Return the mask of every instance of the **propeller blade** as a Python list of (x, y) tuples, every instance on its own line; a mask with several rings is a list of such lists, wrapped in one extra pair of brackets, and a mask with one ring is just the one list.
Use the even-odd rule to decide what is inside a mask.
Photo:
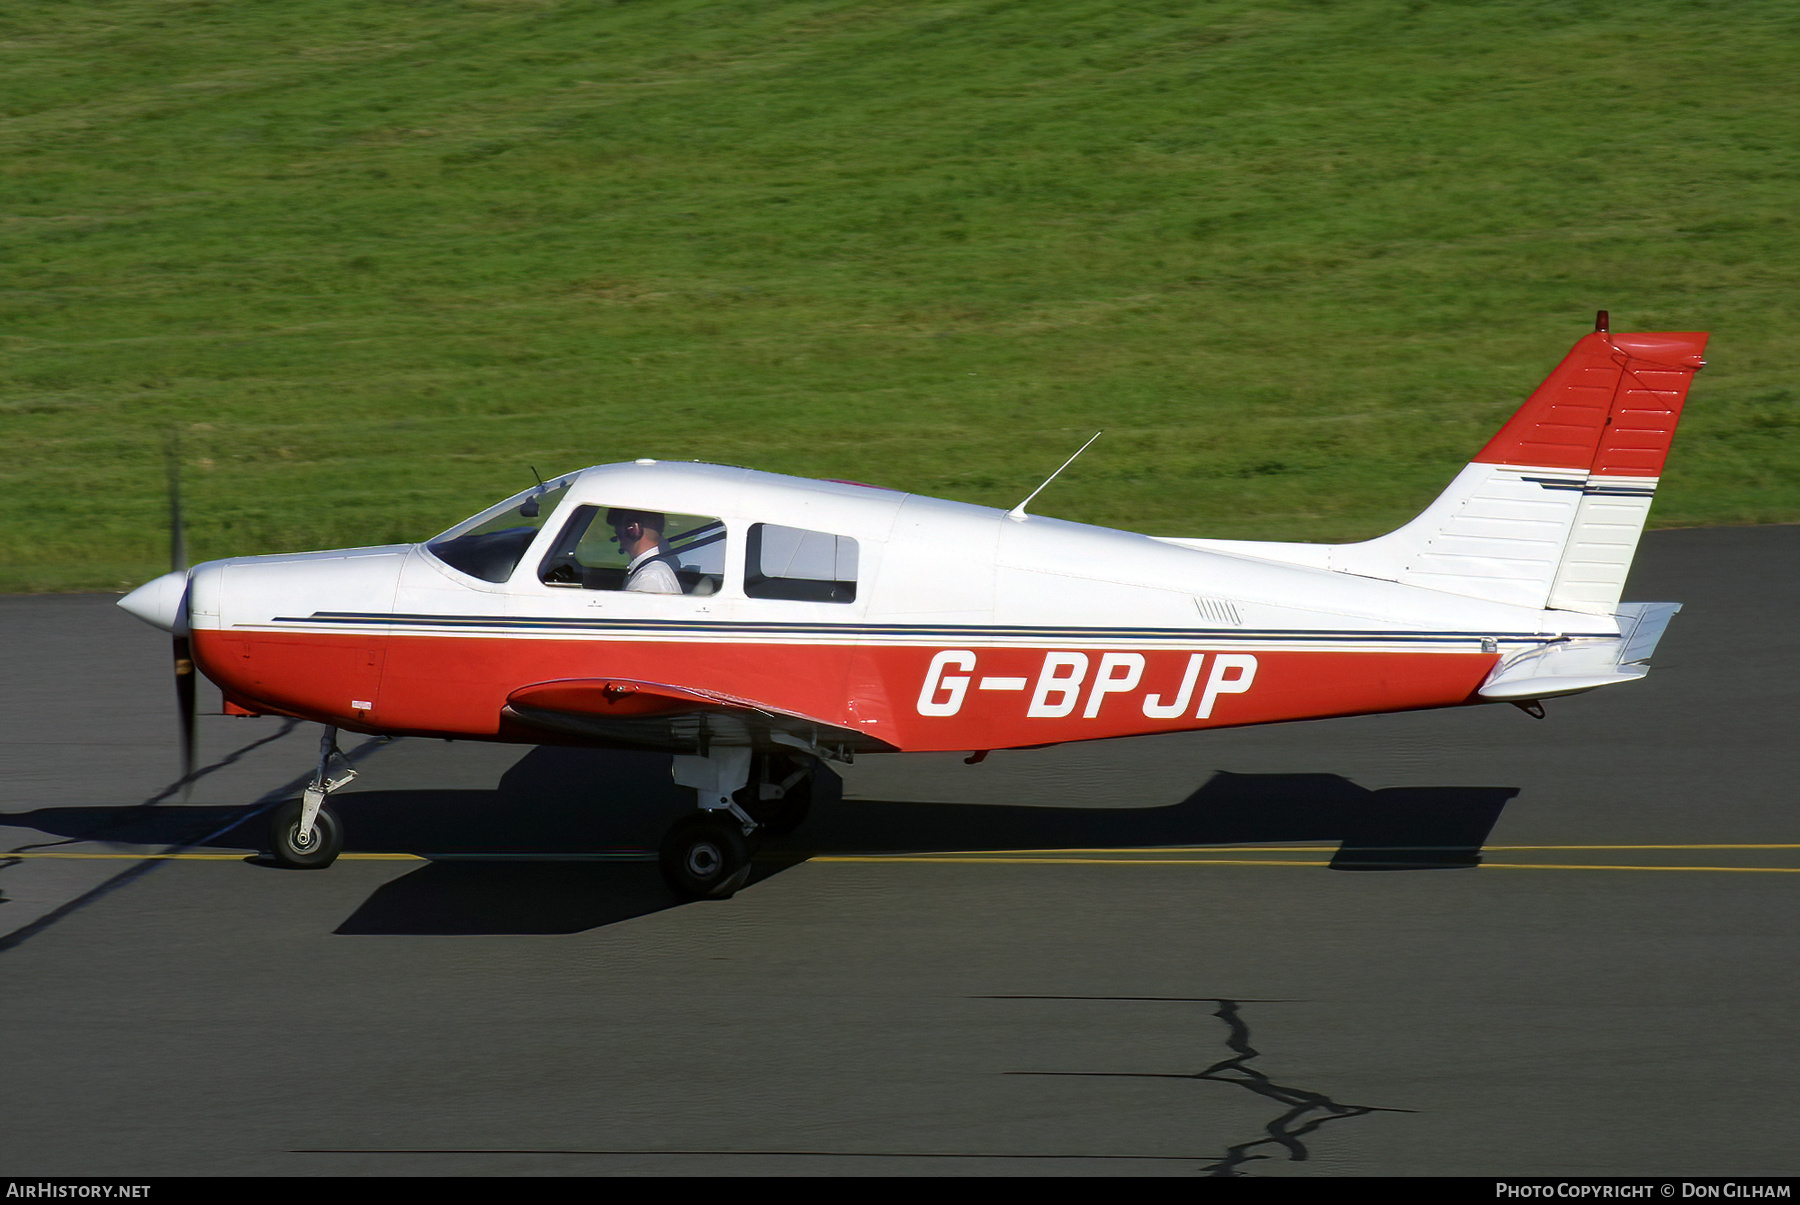
[[(190, 637), (183, 623), (176, 631), (173, 641), (173, 662), (181, 735), (181, 765), (184, 802), (190, 797), (197, 750), (196, 715), (196, 682)], [(184, 572), (188, 568), (186, 543), (181, 503), (180, 470), (180, 446), (178, 429), (170, 429), (165, 446), (165, 459), (169, 496), (169, 541), (172, 572)], [(185, 599), (182, 611), (185, 619)]]
[(169, 491), (170, 532), (169, 541), (172, 571), (183, 571), (188, 568), (186, 544), (181, 502), (180, 475), (180, 447), (178, 430), (171, 429), (168, 434), (165, 447), (165, 464)]
[(191, 639), (185, 634), (173, 638), (173, 657), (176, 689), (181, 729), (181, 764), (184, 800), (188, 797), (195, 767), (197, 748), (196, 719), (196, 672), (191, 656)]

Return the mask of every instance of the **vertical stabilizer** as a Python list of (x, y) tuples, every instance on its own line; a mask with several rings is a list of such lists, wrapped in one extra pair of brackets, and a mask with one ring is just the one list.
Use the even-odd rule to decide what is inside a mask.
[(1708, 337), (1704, 332), (1612, 334), (1601, 328), (1582, 339), (1438, 499), (1410, 524), (1376, 540), (1330, 548), (1329, 568), (1515, 605), (1609, 614), (1615, 611), (1687, 393)]

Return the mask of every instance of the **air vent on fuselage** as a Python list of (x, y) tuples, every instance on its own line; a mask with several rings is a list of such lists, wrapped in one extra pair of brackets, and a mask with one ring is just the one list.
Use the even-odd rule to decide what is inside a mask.
[(1198, 611), (1206, 620), (1215, 625), (1241, 627), (1243, 622), (1235, 605), (1231, 601), (1205, 596), (1194, 596), (1194, 602)]

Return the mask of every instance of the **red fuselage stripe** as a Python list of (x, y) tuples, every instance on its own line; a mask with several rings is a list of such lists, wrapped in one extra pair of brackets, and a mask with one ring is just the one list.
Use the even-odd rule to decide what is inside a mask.
[(1009, 748), (1107, 737), (1457, 705), (1471, 701), (1499, 655), (1472, 651), (1341, 651), (1263, 646), (1254, 652), (1197, 638), (1189, 648), (1097, 649), (772, 643), (693, 640), (515, 639), (502, 636), (214, 631), (195, 631), (194, 656), (205, 674), (241, 703), (359, 730), (494, 740), (527, 739), (503, 728), (501, 713), (509, 694), (527, 685), (564, 679), (617, 678), (673, 683), (753, 701), (774, 711), (815, 717), (913, 752)]

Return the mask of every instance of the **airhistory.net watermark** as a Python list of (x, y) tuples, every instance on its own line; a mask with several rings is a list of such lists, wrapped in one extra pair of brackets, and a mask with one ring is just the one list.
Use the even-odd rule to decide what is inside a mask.
[(40, 1200), (63, 1199), (147, 1199), (151, 1192), (151, 1184), (73, 1184), (44, 1181), (36, 1182), (15, 1181), (8, 1181), (5, 1194), (6, 1199), (31, 1199)]

